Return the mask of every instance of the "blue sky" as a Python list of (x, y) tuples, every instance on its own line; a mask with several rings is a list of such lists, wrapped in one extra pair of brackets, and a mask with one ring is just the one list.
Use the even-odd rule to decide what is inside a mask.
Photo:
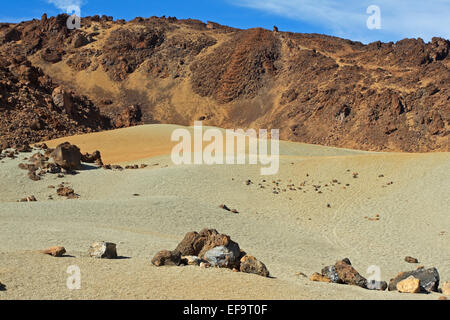
[[(0, 13), (0, 22), (16, 22), (40, 17), (45, 12), (50, 16), (66, 11), (70, 5), (79, 5), (82, 16), (101, 14), (111, 15), (115, 18), (131, 19), (137, 16), (145, 17), (166, 15), (181, 18), (192, 18), (204, 21), (209, 20), (239, 28), (263, 27), (269, 29), (276, 25), (283, 31), (322, 33), (360, 41), (366, 43), (379, 40), (384, 41), (396, 41), (406, 37), (413, 38), (421, 37), (428, 42), (434, 35), (450, 39), (450, 0), (433, 0), (429, 1), (407, 0), (342, 0), (338, 1), (326, 0), (165, 0), (128, 0), (124, 1), (104, 0), (16, 0), (12, 1), (3, 1)], [(381, 29), (368, 29), (366, 21), (374, 12), (367, 13), (367, 8), (374, 4), (380, 9)]]

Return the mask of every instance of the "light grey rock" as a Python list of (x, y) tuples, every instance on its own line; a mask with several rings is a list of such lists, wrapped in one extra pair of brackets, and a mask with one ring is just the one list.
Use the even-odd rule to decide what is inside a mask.
[(103, 241), (99, 242), (96, 242), (91, 245), (89, 249), (89, 253), (90, 257), (92, 257), (102, 259), (116, 259), (117, 257), (116, 244), (107, 242), (101, 242)]
[(221, 246), (217, 246), (207, 251), (204, 256), (204, 259), (211, 264), (211, 266), (223, 268), (231, 268), (235, 266), (239, 258), (240, 253), (239, 249), (236, 253), (234, 246), (229, 247)]

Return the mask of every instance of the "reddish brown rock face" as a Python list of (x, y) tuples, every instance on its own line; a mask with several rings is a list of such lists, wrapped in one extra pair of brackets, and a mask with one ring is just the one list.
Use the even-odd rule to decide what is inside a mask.
[[(3, 26), (0, 30), (0, 118), (0, 146), (27, 143), (80, 133), (126, 127), (142, 123), (165, 123), (191, 125), (194, 120), (201, 119), (211, 125), (227, 128), (279, 128), (281, 139), (324, 145), (378, 151), (405, 151), (409, 152), (448, 151), (448, 137), (450, 130), (450, 70), (450, 41), (434, 37), (429, 44), (420, 39), (406, 39), (393, 43), (376, 42), (368, 44), (322, 35), (271, 31), (259, 28), (243, 30), (222, 26), (216, 23), (166, 18), (135, 19), (128, 22), (92, 17), (82, 18), (81, 30), (68, 30), (66, 26), (67, 14), (54, 17)], [(83, 77), (94, 71), (103, 81), (85, 81)], [(65, 94), (51, 95), (56, 86), (52, 80), (63, 87)], [(71, 70), (62, 78), (60, 68), (52, 67), (54, 63)], [(118, 90), (126, 80), (131, 80), (131, 86)], [(140, 106), (140, 111), (128, 106)]]

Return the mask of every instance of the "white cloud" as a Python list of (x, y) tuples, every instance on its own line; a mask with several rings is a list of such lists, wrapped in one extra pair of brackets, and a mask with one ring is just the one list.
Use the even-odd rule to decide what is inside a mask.
[[(396, 40), (406, 37), (415, 38), (420, 37), (428, 41), (434, 36), (439, 36), (450, 39), (450, 0), (435, 0), (431, 1), (415, 0), (344, 0), (338, 1), (322, 0), (230, 0), (234, 5), (252, 8), (318, 26), (327, 32), (338, 36), (366, 42), (378, 40)], [(369, 30), (366, 26), (368, 15), (365, 10), (371, 5), (377, 5), (381, 8), (382, 30)]]
[(49, 2), (48, 3), (52, 4), (59, 9), (63, 10), (65, 12), (71, 11), (76, 7), (81, 8), (82, 4), (83, 4), (83, 0), (46, 0)]

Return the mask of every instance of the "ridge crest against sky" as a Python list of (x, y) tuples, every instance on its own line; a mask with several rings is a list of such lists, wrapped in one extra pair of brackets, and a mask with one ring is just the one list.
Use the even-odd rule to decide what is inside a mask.
[[(277, 25), (281, 31), (327, 34), (366, 43), (380, 40), (385, 42), (396, 41), (405, 38), (421, 38), (427, 41), (436, 36), (450, 39), (450, 0), (421, 1), (417, 0), (379, 0), (375, 1), (359, 0), (344, 0), (338, 1), (320, 0), (195, 0), (187, 2), (183, 0), (150, 1), (138, 0), (119, 1), (93, 0), (17, 0), (3, 2), (0, 14), (0, 22), (17, 22), (39, 18), (44, 12), (50, 15), (56, 15), (76, 6), (80, 7), (81, 16), (106, 14), (118, 19), (132, 19), (138, 16), (146, 17), (155, 16), (174, 16), (180, 19), (189, 18), (212, 21), (238, 28), (247, 28), (260, 27), (271, 29), (273, 25)], [(371, 5), (380, 9), (380, 28), (369, 29), (366, 22), (372, 14), (367, 10)]]

